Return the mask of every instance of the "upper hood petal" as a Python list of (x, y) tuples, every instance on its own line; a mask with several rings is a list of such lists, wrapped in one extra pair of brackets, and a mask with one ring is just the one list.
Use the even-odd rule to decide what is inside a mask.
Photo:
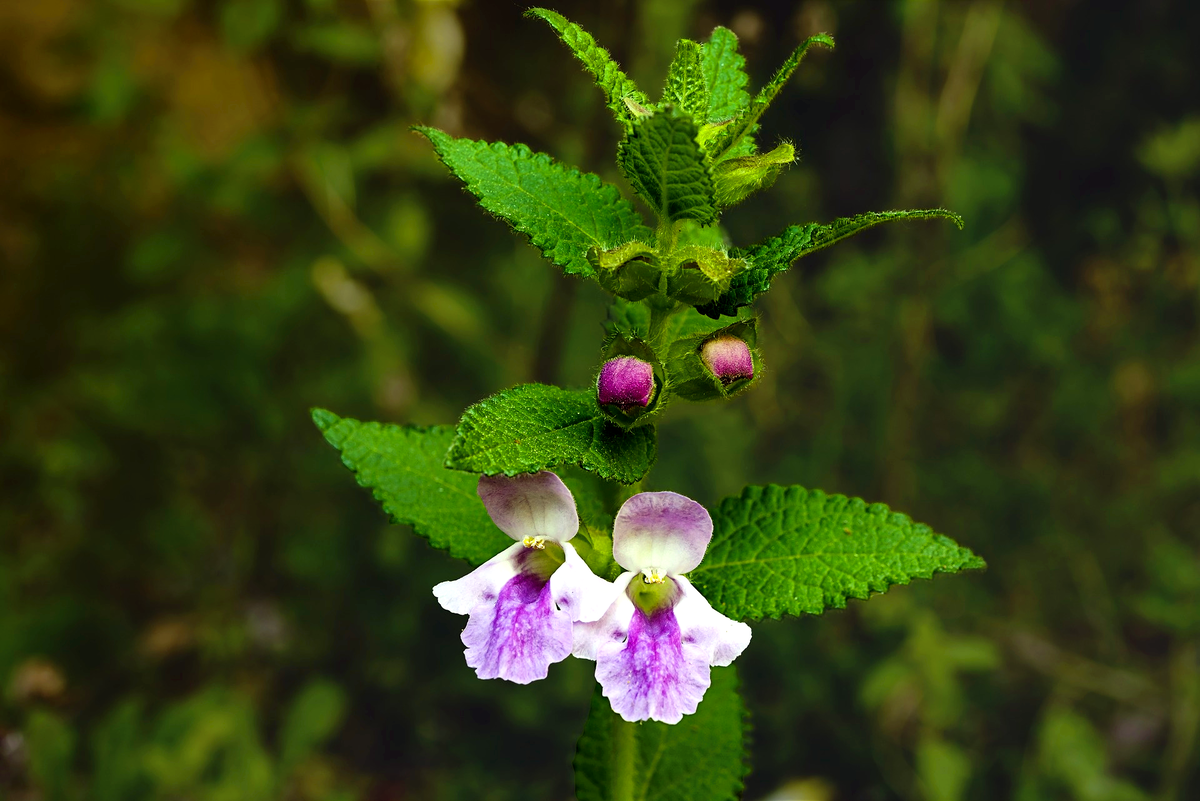
[(546, 471), (512, 476), (482, 476), (478, 482), (477, 492), (493, 522), (506, 534), (518, 541), (528, 537), (542, 537), (562, 542), (573, 538), (580, 526), (574, 500), (569, 490), (556, 474)]
[(635, 495), (628, 499), (617, 514), (613, 529), (613, 555), (619, 566), (634, 572), (655, 568), (674, 575), (686, 573), (699, 564), (712, 537), (713, 523), (706, 509), (697, 502), (675, 492), (648, 492)]

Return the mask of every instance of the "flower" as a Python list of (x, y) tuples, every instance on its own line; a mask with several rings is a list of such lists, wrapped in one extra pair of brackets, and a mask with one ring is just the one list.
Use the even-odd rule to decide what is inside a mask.
[(651, 719), (673, 724), (695, 711), (710, 683), (710, 667), (729, 665), (747, 646), (752, 635), (748, 626), (717, 613), (683, 575), (701, 562), (712, 535), (712, 520), (701, 504), (671, 491), (635, 494), (621, 507), (613, 526), (613, 557), (626, 571), (614, 582), (619, 594), (600, 621), (575, 625), (574, 656), (597, 661), (596, 676), (614, 711), (630, 722)]
[(753, 361), (749, 347), (745, 341), (735, 336), (721, 336), (705, 342), (701, 350), (701, 357), (707, 367), (723, 384), (727, 385), (737, 380), (753, 378), (754, 372)]
[(547, 472), (514, 476), (481, 476), (477, 491), (495, 525), (517, 542), (464, 577), (436, 585), (432, 590), (439, 603), (450, 612), (470, 615), (461, 638), (466, 647), (465, 660), (481, 679), (502, 678), (524, 685), (547, 676), (549, 665), (568, 657), (572, 646), (572, 624), (577, 621), (595, 621), (603, 615), (617, 592), (615, 585), (594, 575), (570, 543), (580, 526), (573, 496), (557, 475)]
[(623, 356), (608, 360), (603, 365), (597, 380), (598, 402), (602, 405), (614, 405), (622, 407), (647, 407), (651, 401), (654, 387), (653, 368), (651, 364), (633, 356)]

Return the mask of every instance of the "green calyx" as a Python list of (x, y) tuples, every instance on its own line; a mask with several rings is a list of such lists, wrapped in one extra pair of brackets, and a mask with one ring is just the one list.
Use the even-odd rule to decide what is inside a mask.
[[(679, 339), (672, 343), (666, 360), (672, 394), (689, 401), (702, 402), (727, 399), (748, 389), (761, 374), (762, 368), (759, 353), (755, 347), (757, 339), (757, 319), (752, 316), (712, 332)], [(701, 355), (705, 343), (723, 337), (733, 337), (744, 341), (749, 348), (753, 365), (753, 376), (723, 383), (705, 363)]]

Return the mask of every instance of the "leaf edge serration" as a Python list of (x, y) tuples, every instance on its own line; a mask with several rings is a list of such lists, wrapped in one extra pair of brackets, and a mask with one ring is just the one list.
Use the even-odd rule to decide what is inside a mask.
[[(886, 578), (886, 585), (881, 588), (868, 581), (866, 592), (860, 595), (853, 592), (837, 593), (831, 602), (824, 602), (821, 611), (802, 609), (797, 613), (783, 607), (784, 599), (769, 593), (763, 594), (759, 607), (739, 616), (729, 615), (737, 619), (751, 621), (768, 618), (778, 620), (785, 617), (816, 616), (833, 609), (845, 609), (851, 600), (865, 601), (875, 595), (882, 594), (897, 586), (906, 586), (916, 579), (932, 580), (935, 575), (941, 573), (951, 575), (970, 570), (986, 570), (987, 562), (970, 549), (957, 543), (948, 536), (937, 532), (929, 525), (915, 521), (909, 515), (894, 510), (884, 503), (869, 503), (862, 498), (791, 485), (766, 484), (746, 486), (739, 495), (726, 497), (719, 502), (714, 515), (714, 535), (709, 547), (710, 553), (718, 542), (722, 519), (734, 517), (730, 511), (759, 501), (765, 495), (785, 495), (791, 491), (804, 493), (808, 497), (817, 496), (827, 499), (842, 499), (863, 511), (874, 514), (885, 514), (912, 528), (915, 533), (928, 534), (932, 542), (956, 549), (965, 556), (962, 562), (956, 565), (943, 564), (896, 579)], [(707, 582), (696, 575), (726, 566), (708, 564), (707, 557), (689, 576), (703, 592)], [(722, 599), (709, 594), (709, 600), (718, 611), (728, 614)], [(746, 525), (735, 525), (733, 532), (745, 529)], [(822, 588), (823, 595), (831, 594)]]

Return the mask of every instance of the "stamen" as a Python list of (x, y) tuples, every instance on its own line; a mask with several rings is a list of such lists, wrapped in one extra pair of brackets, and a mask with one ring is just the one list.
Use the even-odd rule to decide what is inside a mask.
[(522, 543), (525, 547), (540, 550), (545, 550), (545, 537), (539, 536), (526, 536), (522, 541)]
[(648, 584), (659, 584), (663, 583), (667, 576), (667, 572), (658, 568), (653, 567), (643, 570), (644, 582)]

